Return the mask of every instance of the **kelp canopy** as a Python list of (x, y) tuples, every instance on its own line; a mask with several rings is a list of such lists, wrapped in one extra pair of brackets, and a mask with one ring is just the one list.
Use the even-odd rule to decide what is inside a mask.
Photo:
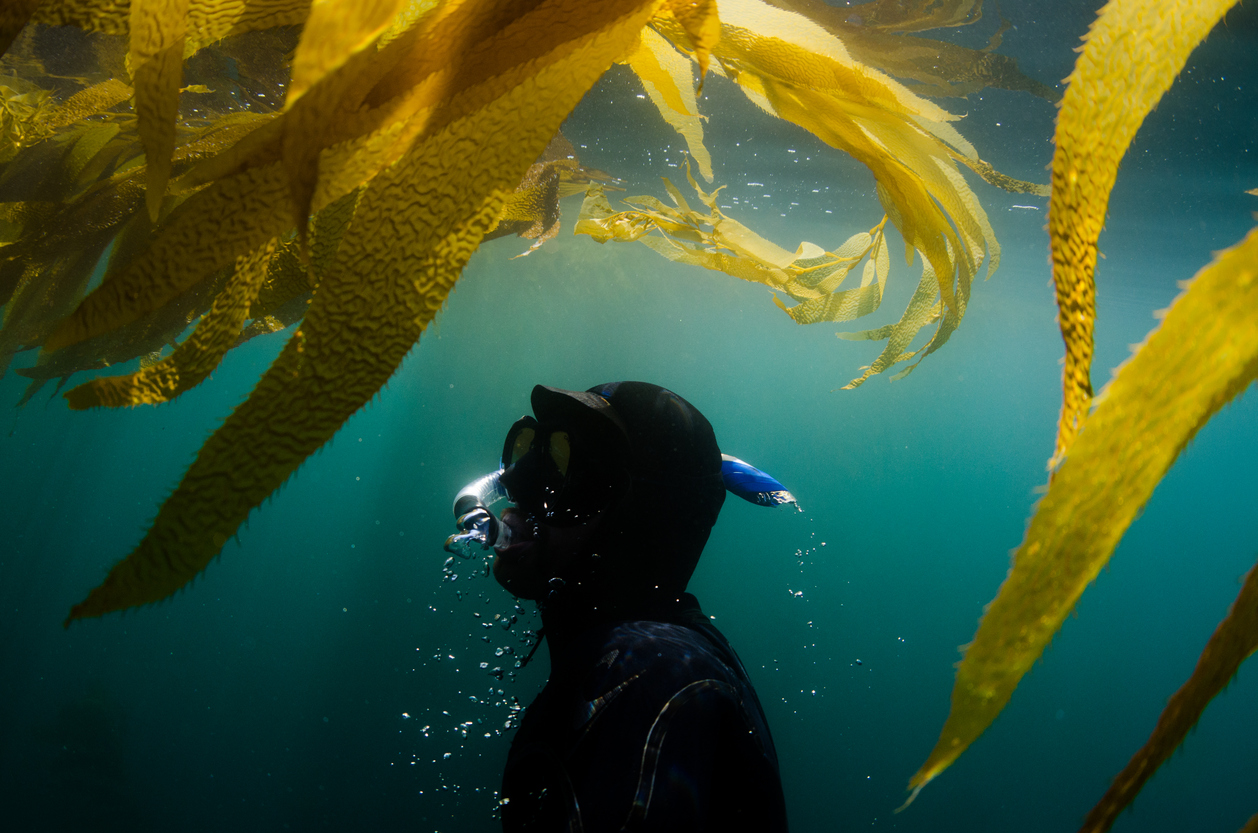
[[(26, 399), (50, 379), (146, 357), (136, 372), (93, 379), (65, 394), (72, 409), (162, 403), (203, 382), (234, 345), (296, 325), (282, 353), (251, 395), (211, 437), (137, 549), (69, 617), (93, 616), (165, 598), (201, 571), (254, 509), (381, 388), (442, 305), (481, 240), (516, 232), (540, 245), (557, 231), (562, 196), (586, 193), (579, 230), (600, 240), (640, 240), (676, 261), (675, 239), (693, 263), (766, 284), (798, 303), (786, 311), (799, 323), (850, 320), (878, 309), (891, 265), (883, 230), (889, 217), (905, 241), (905, 260), (923, 263), (919, 288), (899, 324), (848, 336), (886, 340), (883, 355), (853, 383), (942, 347), (963, 319), (973, 278), (999, 264), (996, 237), (960, 166), (1012, 190), (1044, 190), (995, 173), (952, 125), (957, 118), (874, 67), (882, 60), (929, 92), (951, 95), (988, 83), (1014, 84), (1015, 67), (983, 75), (990, 53), (953, 48), (938, 72), (966, 86), (924, 77), (899, 58), (931, 43), (908, 35), (897, 50), (864, 46), (870, 66), (852, 57), (842, 37), (844, 26), (813, 7), (817, 20), (759, 0), (618, 2), (282, 2), (157, 3), (138, 0), (130, 6), (58, 1), (11, 8), (6, 28), (9, 76), (0, 194), (7, 223), (0, 273), (5, 311), (0, 357), (5, 366), (17, 351), (41, 347)], [(710, 213), (694, 214), (671, 182), (668, 189), (682, 213), (665, 223), (615, 212), (604, 196), (615, 175), (583, 168), (557, 128), (590, 86), (616, 61), (635, 71), (663, 117), (683, 137), (702, 177), (713, 178), (698, 101), (708, 71), (732, 80), (755, 106), (808, 130), (871, 169), (887, 217), (831, 252), (806, 241), (792, 255), (719, 211), (712, 194), (698, 191)], [(869, 35), (977, 20), (976, 4), (955, 3), (955, 13), (936, 20), (926, 10), (899, 16), (871, 3)], [(69, 45), (89, 55), (67, 73), (51, 71)], [(108, 258), (100, 284), (87, 293), (100, 257)], [(668, 214), (663, 205), (640, 196), (628, 202)], [(914, 336), (933, 323), (929, 341), (913, 349)]]
[[(166, 598), (202, 571), (246, 518), (383, 386), (442, 306), (472, 252), (487, 238), (515, 233), (542, 244), (558, 230), (561, 197), (584, 195), (576, 231), (599, 242), (640, 242), (673, 262), (694, 264), (772, 288), (779, 306), (798, 323), (848, 322), (878, 309), (891, 269), (888, 221), (923, 272), (898, 323), (843, 336), (886, 341), (884, 352), (847, 387), (903, 363), (902, 376), (945, 343), (963, 320), (975, 276), (998, 266), (1000, 245), (962, 167), (1001, 189), (1047, 193), (994, 171), (956, 128), (957, 116), (924, 96), (956, 97), (990, 85), (1055, 100), (1056, 94), (997, 53), (1004, 26), (981, 51), (913, 34), (972, 23), (982, 14), (979, 0), (869, 3), (839, 11), (814, 0), (578, 0), (401, 2), (19, 0), (0, 11), (0, 46), (4, 47), (0, 149), (0, 369), (20, 351), (40, 348), (26, 398), (47, 381), (144, 357), (135, 373), (93, 379), (65, 394), (73, 409), (164, 403), (204, 381), (229, 350), (251, 338), (287, 331), (285, 347), (249, 397), (211, 436), (139, 545), (69, 617), (90, 617)], [(951, 715), (936, 748), (911, 784), (918, 790), (949, 766), (995, 718), (1192, 434), (1257, 375), (1258, 244), (1252, 234), (1205, 269), (1090, 413), (1095, 247), (1119, 161), (1144, 117), (1231, 1), (1126, 0), (1109, 4), (1087, 40), (1061, 107), (1049, 215), (1060, 324), (1067, 347), (1063, 408), (1052, 481), (1011, 571), (958, 672)], [(885, 215), (831, 250), (804, 240), (790, 251), (724, 212), (703, 132), (703, 81), (711, 73), (736, 84), (751, 106), (798, 126), (869, 168)], [(665, 185), (672, 205), (645, 195), (610, 201), (617, 173), (587, 170), (558, 133), (562, 121), (596, 80), (614, 63), (627, 64), (694, 160), (684, 174), (703, 209), (692, 208), (675, 175)], [(1258, 643), (1254, 573), (1152, 737), (1087, 823), (1104, 830)]]

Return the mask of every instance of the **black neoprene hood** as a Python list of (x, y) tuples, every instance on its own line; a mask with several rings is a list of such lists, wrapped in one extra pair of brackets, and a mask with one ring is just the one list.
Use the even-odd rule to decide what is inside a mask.
[(619, 519), (610, 531), (617, 549), (632, 549), (648, 577), (677, 591), (684, 590), (723, 503), (725, 490), (721, 477), (721, 453), (711, 424), (693, 405), (672, 391), (650, 383), (629, 381), (600, 384), (582, 392), (536, 385), (530, 400), (538, 421), (568, 426), (605, 445), (609, 458), (622, 461), (633, 484), (626, 502), (616, 512)]

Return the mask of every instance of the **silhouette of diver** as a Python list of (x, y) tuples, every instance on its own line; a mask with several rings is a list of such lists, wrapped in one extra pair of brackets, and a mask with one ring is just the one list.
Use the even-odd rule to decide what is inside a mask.
[[(766, 720), (747, 673), (731, 647), (685, 589), (723, 504), (726, 489), (764, 505), (794, 500), (779, 483), (735, 458), (722, 457), (709, 421), (683, 398), (657, 385), (621, 381), (577, 392), (537, 386), (530, 397), (535, 416), (514, 423), (504, 442), (502, 470), (466, 488), (455, 508), (463, 528), (484, 546), (494, 545), (493, 574), (515, 596), (538, 601), (552, 669), (545, 688), (526, 710), (508, 756), (500, 799), (505, 831), (786, 831), (787, 821), (777, 759)], [(498, 521), (472, 487), (504, 494), (513, 504)]]

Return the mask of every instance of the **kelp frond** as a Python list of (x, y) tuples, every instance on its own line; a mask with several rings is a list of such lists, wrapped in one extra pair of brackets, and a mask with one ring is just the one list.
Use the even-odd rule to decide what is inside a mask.
[[(1136, 796), (1144, 784), (1169, 757), (1196, 724), (1207, 705), (1236, 675), (1241, 664), (1258, 649), (1258, 566), (1250, 570), (1228, 614), (1209, 639), (1190, 678), (1170, 699), (1148, 741), (1133, 757), (1084, 821), (1080, 833), (1105, 833)], [(1241, 833), (1258, 826), (1258, 815), (1254, 815)]]
[[(70, 616), (77, 619), (161, 599), (188, 581), (209, 562), (249, 513), (381, 388), (442, 304), (468, 257), (499, 219), (509, 195), (583, 94), (612, 62), (628, 53), (661, 3), (548, 1), (529, 8), (486, 2), (437, 7), (377, 48), (368, 33), (344, 39), (339, 56), (310, 59), (326, 70), (279, 114), (223, 155), (207, 160), (198, 181), (184, 180), (187, 197), (161, 224), (148, 245), (86, 300), (45, 343), (47, 349), (65, 349), (131, 324), (240, 258), (222, 305), (213, 307), (193, 336), (201, 352), (220, 351), (240, 334), (241, 310), (259, 294), (258, 277), (268, 242), (294, 228), (293, 218), (320, 211), (353, 190), (360, 194), (331, 266), (319, 280), (301, 325), (253, 393), (209, 439), (139, 547)], [(136, 377), (160, 378), (163, 392), (179, 387), (184, 365), (180, 350)], [(433, 40), (442, 48), (425, 52), (426, 39), (442, 32), (461, 35), (459, 41)], [(332, 116), (345, 113), (362, 115), (340, 122)], [(689, 21), (698, 31), (711, 28), (698, 19)]]
[[(986, 258), (988, 277), (998, 266), (1000, 249), (983, 207), (956, 168), (958, 160), (1000, 187), (1015, 191), (1046, 193), (1046, 188), (1001, 175), (980, 159), (974, 149), (949, 123), (957, 118), (886, 76), (850, 57), (846, 43), (804, 16), (755, 0), (726, 0), (721, 5), (721, 37), (712, 49), (714, 71), (735, 81), (751, 101), (772, 115), (796, 124), (867, 165), (877, 181), (877, 193), (890, 219), (906, 240), (906, 261), (911, 264), (916, 251), (923, 258), (923, 282), (897, 325), (839, 336), (851, 339), (885, 340), (889, 343), (875, 362), (844, 387), (850, 389), (899, 363), (915, 358), (919, 361), (945, 344), (964, 316), (972, 282)], [(689, 102), (673, 102), (661, 91), (675, 88), (654, 79), (677, 79), (677, 72), (657, 72), (660, 44), (644, 34), (644, 43), (654, 44), (638, 72), (661, 111), (692, 148), (702, 148), (702, 135)], [(654, 236), (641, 240), (675, 261), (698, 263), (724, 272), (734, 268), (755, 273), (753, 266), (667, 244)], [(801, 322), (850, 319), (829, 317), (855, 299), (849, 296), (821, 298), (795, 294), (805, 305), (792, 317)], [(652, 26), (684, 52), (681, 33), (666, 20), (655, 20)], [(938, 324), (929, 343), (915, 351), (908, 348), (916, 335), (933, 322)], [(632, 224), (627, 216), (619, 226), (607, 225), (605, 233)], [(895, 378), (907, 375), (917, 364), (912, 364)]]
[[(663, 182), (674, 205), (669, 207), (650, 195), (623, 199), (632, 209), (615, 211), (600, 187), (589, 190), (574, 231), (591, 237), (597, 242), (640, 242), (673, 262), (696, 265), (766, 286), (799, 302), (790, 307), (775, 295), (775, 303), (799, 324), (850, 321), (878, 310), (891, 264), (884, 235), (885, 218), (870, 231), (854, 235), (831, 252), (805, 240), (792, 253), (778, 246), (722, 212), (716, 201), (718, 190), (704, 192), (687, 169), (687, 178), (708, 212), (694, 211), (673, 183), (665, 178)], [(840, 290), (846, 279), (863, 262), (860, 285)]]
[[(1193, 49), (1234, 2), (1183, 0), (1108, 3), (1092, 28), (1065, 95), (1057, 126), (1049, 228), (1062, 331), (1067, 347), (1064, 402), (1050, 487), (1035, 512), (1009, 573), (958, 667), (949, 716), (931, 755), (910, 781), (913, 796), (954, 762), (994, 720), (1099, 571), (1186, 444), (1213, 415), (1258, 377), (1258, 228), (1198, 273), (1133, 357), (1119, 369), (1084, 423), (1089, 404), (1096, 244), (1119, 162), (1144, 116), (1166, 90)], [(1105, 831), (1258, 643), (1258, 617), (1251, 574), (1231, 613), (1204, 650), (1197, 671), (1169, 706), (1153, 735), (1090, 815), (1084, 830)]]
[(1120, 540), (1185, 445), (1216, 412), (1258, 377), (1258, 234), (1257, 229), (1199, 273), (1147, 340), (1115, 375), (1037, 509), (1023, 542), (1014, 555), (1012, 568), (958, 668), (949, 717), (933, 752), (910, 784), (919, 789), (948, 767), (994, 720), (1088, 586), (1108, 560)]
[(1053, 271), (1059, 310), (1058, 322), (1067, 348), (1063, 376), (1063, 403), (1051, 468), (1061, 463), (1086, 419), (1092, 396), (1091, 369), (1095, 312), (1095, 273), (1097, 243), (1121, 160), (1143, 120), (1173, 83), (1189, 55), (1237, 0), (1147, 0), (1143, 2), (1110, 2), (1092, 25), (1062, 101), (1056, 130), (1049, 218)]

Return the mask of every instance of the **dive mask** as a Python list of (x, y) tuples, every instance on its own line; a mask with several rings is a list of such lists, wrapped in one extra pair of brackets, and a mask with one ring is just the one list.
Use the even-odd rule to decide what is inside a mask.
[(525, 416), (513, 424), (506, 437), (503, 448), (501, 485), (509, 499), (522, 511), (551, 526), (568, 527), (588, 522), (610, 505), (622, 494), (629, 477), (624, 462), (613, 453), (582, 442), (582, 434), (573, 435), (562, 427), (540, 423), (531, 416)]
[[(540, 425), (534, 417), (524, 416), (513, 425), (504, 441), (501, 468), (470, 483), (457, 494), (453, 509), (460, 532), (447, 538), (445, 550), (466, 559), (474, 555), (474, 543), (482, 549), (509, 547), (511, 531), (489, 508), (505, 497), (534, 518), (554, 526), (572, 526), (589, 521), (621, 495), (630, 478), (623, 464), (582, 454), (582, 448), (565, 429)], [(766, 507), (798, 502), (778, 480), (740, 459), (722, 453), (721, 477), (726, 490), (752, 503)]]
[(628, 483), (628, 472), (606, 455), (593, 452), (563, 428), (541, 424), (531, 416), (525, 416), (515, 422), (505, 437), (500, 469), (469, 484), (456, 495), (454, 510), (460, 532), (447, 538), (446, 551), (467, 558), (474, 554), (473, 544), (479, 544), (482, 549), (510, 546), (510, 528), (489, 508), (505, 497), (534, 520), (558, 527), (575, 526), (589, 521), (615, 501)]

